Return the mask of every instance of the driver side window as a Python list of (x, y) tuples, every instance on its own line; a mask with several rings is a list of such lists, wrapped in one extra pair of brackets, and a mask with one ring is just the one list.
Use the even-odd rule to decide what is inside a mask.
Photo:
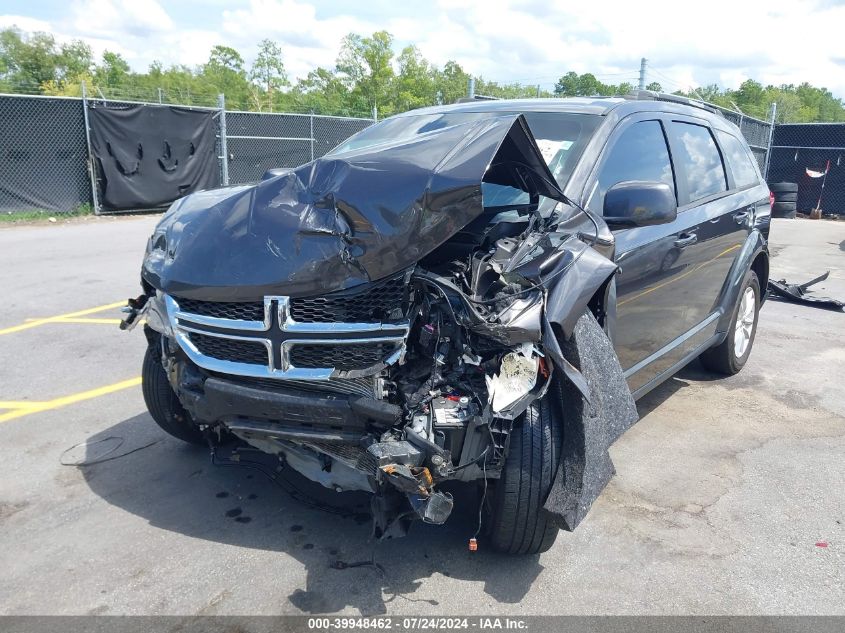
[(602, 213), (605, 195), (608, 189), (619, 182), (635, 180), (659, 182), (669, 185), (676, 192), (671, 161), (661, 122), (655, 120), (635, 122), (617, 138), (600, 170), (596, 185), (588, 202), (588, 207), (596, 213)]

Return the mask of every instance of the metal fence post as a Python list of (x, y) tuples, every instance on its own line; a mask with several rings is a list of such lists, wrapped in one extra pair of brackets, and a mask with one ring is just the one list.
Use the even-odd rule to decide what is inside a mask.
[(229, 185), (228, 159), (227, 142), (226, 121), (225, 98), (225, 94), (218, 94), (218, 107), (220, 111), (219, 118), (220, 150), (221, 148), (221, 173), (222, 183), (225, 187)]
[(95, 215), (100, 215), (100, 207), (98, 197), (97, 185), (96, 168), (95, 162), (91, 147), (90, 128), (89, 123), (88, 108), (87, 91), (85, 81), (81, 83), (83, 118), (85, 129), (86, 144), (88, 155), (88, 168), (91, 186), (93, 208)]
[(771, 108), (771, 112), (768, 141), (766, 151), (765, 163), (763, 172), (764, 180), (768, 180), (768, 173), (772, 148), (773, 133), (776, 119), (777, 103), (773, 101)]
[(314, 147), (315, 143), (314, 134), (314, 115), (313, 110), (310, 113), (310, 157), (312, 162), (314, 159)]

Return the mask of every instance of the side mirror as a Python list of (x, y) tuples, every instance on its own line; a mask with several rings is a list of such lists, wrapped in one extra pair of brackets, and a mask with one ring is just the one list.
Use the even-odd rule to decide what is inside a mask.
[(614, 185), (607, 190), (604, 200), (603, 217), (605, 223), (612, 227), (631, 227), (655, 225), (669, 223), (677, 218), (677, 203), (672, 188), (664, 183), (645, 181), (624, 181)]

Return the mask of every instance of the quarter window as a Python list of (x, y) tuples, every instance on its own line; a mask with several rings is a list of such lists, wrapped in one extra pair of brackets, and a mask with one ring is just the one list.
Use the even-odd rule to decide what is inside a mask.
[(716, 193), (727, 191), (727, 184), (725, 172), (719, 151), (709, 129), (705, 126), (674, 121), (670, 123), (670, 130), (679, 147), (679, 156), (675, 157), (684, 167), (689, 203)]
[(723, 131), (717, 130), (716, 133), (727, 163), (731, 171), (737, 188), (744, 188), (758, 184), (758, 175), (748, 151), (742, 142), (734, 136)]
[(599, 210), (603, 208), (605, 194), (609, 188), (620, 182), (634, 180), (666, 183), (675, 191), (672, 166), (662, 127), (660, 122), (652, 120), (634, 123), (621, 134), (610, 150), (609, 154), (599, 173), (597, 186), (592, 195), (589, 205), (592, 209)]

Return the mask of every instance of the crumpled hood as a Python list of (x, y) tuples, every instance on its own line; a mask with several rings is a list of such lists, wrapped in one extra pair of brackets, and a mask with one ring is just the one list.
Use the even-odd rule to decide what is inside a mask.
[(176, 202), (161, 220), (149, 242), (142, 273), (145, 280), (162, 291), (191, 298), (224, 301), (252, 301), (265, 295), (312, 296), (346, 288), (385, 277), (413, 265), (482, 213), (481, 181), (505, 184), (561, 201), (566, 200), (548, 169), (522, 115), (489, 117), (428, 132), (412, 139), (323, 158), (255, 184), (194, 193)]

